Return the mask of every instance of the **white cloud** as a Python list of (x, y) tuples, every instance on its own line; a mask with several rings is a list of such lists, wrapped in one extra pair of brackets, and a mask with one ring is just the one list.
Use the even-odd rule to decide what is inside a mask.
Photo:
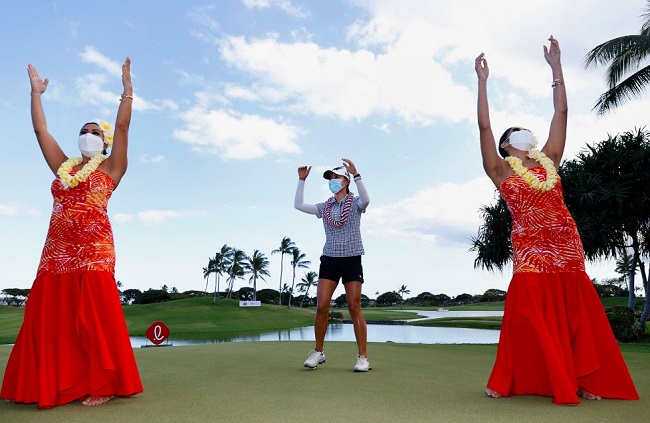
[[(597, 2), (602, 15), (597, 22), (581, 18), (590, 10), (592, 1), (576, 6), (569, 2), (533, 0), (523, 3), (513, 3), (508, 0), (496, 0), (487, 7), (479, 0), (440, 4), (429, 0), (410, 0), (407, 6), (393, 0), (352, 0), (353, 4), (366, 11), (367, 18), (358, 19), (345, 30), (350, 48), (323, 47), (312, 41), (312, 37), (295, 36), (292, 43), (280, 42), (277, 33), (254, 39), (237, 36), (224, 36), (219, 43), (223, 60), (256, 78), (249, 86), (232, 86), (224, 93), (231, 98), (277, 105), (297, 113), (309, 113), (347, 120), (362, 120), (373, 114), (394, 115), (408, 123), (430, 125), (440, 121), (473, 121), (475, 101), (473, 59), (481, 51), (486, 52), (491, 69), (490, 92), (494, 89), (497, 99), (491, 92), (491, 103), (495, 111), (506, 110), (510, 113), (540, 114), (539, 107), (532, 101), (551, 99), (550, 70), (543, 57), (543, 47), (551, 31), (560, 38), (567, 77), (579, 89), (584, 88), (586, 76), (593, 75), (593, 70), (583, 70), (582, 58), (592, 45), (573, 45), (573, 38), (558, 29), (566, 28), (588, 34), (596, 25), (603, 32), (616, 27), (607, 16), (625, 16), (637, 4), (632, 0), (624, 0), (626, 12), (621, 11), (623, 5)], [(269, 0), (246, 0), (246, 7), (269, 8), (280, 3)], [(498, 95), (504, 87), (509, 94)], [(467, 13), (472, 10), (481, 10), (481, 13)], [(504, 30), (493, 31), (495, 25)]]
[(112, 60), (98, 51), (95, 47), (91, 46), (86, 46), (84, 50), (80, 55), (82, 62), (87, 63), (91, 63), (96, 65), (110, 75), (114, 77), (121, 77), (122, 73), (121, 64), (122, 63)]
[[(121, 71), (121, 62), (114, 61), (101, 53), (93, 46), (87, 46), (80, 55), (82, 62), (96, 65), (104, 72), (96, 73), (88, 73), (75, 79), (75, 84), (79, 97), (83, 102), (98, 106), (118, 105), (119, 101), (119, 94), (107, 90), (105, 86), (118, 78), (121, 82), (122, 69)], [(134, 94), (133, 103), (133, 109), (139, 111), (177, 110), (178, 106), (173, 100), (165, 99), (160, 99), (148, 101)]]
[(282, 123), (256, 115), (249, 115), (223, 110), (212, 110), (198, 106), (182, 113), (180, 117), (185, 123), (185, 129), (178, 129), (173, 132), (174, 137), (183, 142), (190, 144), (195, 150), (215, 154), (220, 154), (227, 159), (247, 159), (260, 158), (270, 152), (277, 153), (296, 153), (300, 151), (295, 141), (300, 131), (298, 127)]
[(291, 1), (287, 0), (243, 0), (244, 5), (248, 8), (267, 9), (275, 7), (287, 13), (288, 15), (300, 18), (303, 18), (309, 16), (309, 13), (304, 11), (300, 6), (295, 6)]
[(0, 203), (0, 216), (13, 217), (21, 216), (38, 217), (42, 215), (38, 210), (34, 209), (27, 209), (21, 205), (13, 204), (6, 204)]
[(18, 215), (18, 211), (16, 207), (0, 203), (0, 216), (14, 216)]
[(214, 33), (218, 33), (221, 29), (219, 23), (208, 15), (215, 9), (215, 6), (204, 6), (202, 7), (196, 7), (187, 14), (187, 17), (194, 22), (197, 26), (193, 28), (190, 32), (191, 35), (200, 40), (207, 43), (211, 43), (216, 41)]
[(281, 43), (276, 36), (250, 40), (237, 36), (223, 38), (220, 44), (220, 51), (225, 61), (257, 77), (256, 85), (268, 88), (272, 92), (286, 92), (286, 97), (264, 97), (259, 99), (271, 103), (285, 101), (284, 107), (298, 113), (305, 112), (348, 120), (361, 120), (372, 114), (394, 114), (410, 123), (429, 124), (438, 119), (457, 121), (473, 118), (473, 110), (466, 105), (474, 101), (474, 96), (468, 88), (454, 81), (450, 72), (432, 58), (428, 52), (413, 50), (408, 42), (395, 45), (386, 53), (378, 54), (362, 49), (354, 51), (334, 48), (323, 48), (312, 42)]
[(388, 134), (391, 133), (390, 123), (384, 123), (380, 125), (373, 125), (374, 128)]
[(134, 215), (126, 214), (116, 214), (113, 219), (116, 223), (125, 224), (139, 223), (148, 226), (161, 225), (172, 219), (180, 219), (188, 217), (202, 216), (206, 216), (207, 212), (196, 210), (177, 211), (167, 210), (149, 210), (140, 212)]
[(479, 212), (481, 207), (495, 202), (495, 187), (487, 177), (479, 177), (461, 184), (447, 183), (424, 189), (407, 198), (397, 199), (392, 205), (369, 208), (365, 228), (372, 228), (368, 233), (387, 238), (396, 237), (402, 239), (415, 239), (442, 246), (458, 247), (468, 249), (470, 237), (477, 235), (481, 220)]
[(139, 161), (142, 163), (162, 163), (167, 162), (167, 159), (162, 155), (155, 155), (155, 156), (147, 154), (141, 154), (139, 157)]

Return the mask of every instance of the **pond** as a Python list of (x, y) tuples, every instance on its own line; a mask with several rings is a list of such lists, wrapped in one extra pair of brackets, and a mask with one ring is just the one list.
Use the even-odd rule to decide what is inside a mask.
[[(421, 343), (426, 344), (498, 344), (499, 330), (434, 327), (425, 327), (406, 325), (367, 324), (369, 342)], [(225, 340), (194, 340), (174, 339), (173, 332), (169, 342), (176, 346), (229, 342), (276, 341), (314, 341), (314, 326), (310, 326), (284, 330), (274, 331), (255, 335), (243, 336)], [(398, 310), (415, 312), (425, 317), (407, 320), (412, 321), (423, 319), (451, 317), (472, 317), (503, 316), (503, 311), (442, 311)], [(329, 325), (325, 341), (355, 341), (354, 333), (352, 324), (343, 324), (338, 323)], [(131, 337), (131, 343), (134, 348), (152, 344), (144, 337)]]

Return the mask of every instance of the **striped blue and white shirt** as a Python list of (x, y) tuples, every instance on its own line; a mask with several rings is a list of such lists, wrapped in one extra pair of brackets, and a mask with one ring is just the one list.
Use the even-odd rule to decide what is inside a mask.
[[(360, 229), (360, 225), (361, 213), (364, 213), (369, 203), (369, 197), (360, 176), (355, 181), (360, 195), (355, 197), (352, 203), (347, 220), (342, 226), (338, 228), (331, 225), (323, 218), (326, 202), (315, 204), (305, 204), (303, 200), (304, 196), (304, 181), (299, 180), (294, 203), (295, 208), (306, 213), (312, 214), (323, 220), (326, 238), (325, 244), (323, 250), (323, 255), (331, 257), (349, 257), (363, 255), (364, 251)], [(331, 218), (337, 221), (340, 220), (342, 211), (345, 203), (345, 198), (339, 202), (334, 202), (331, 207), (330, 212)]]

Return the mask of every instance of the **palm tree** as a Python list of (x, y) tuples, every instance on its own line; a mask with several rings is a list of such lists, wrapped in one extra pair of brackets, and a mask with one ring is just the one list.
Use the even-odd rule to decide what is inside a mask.
[(228, 280), (229, 284), (229, 289), (226, 298), (232, 298), (232, 292), (235, 280), (238, 278), (243, 278), (246, 272), (246, 261), (247, 257), (245, 253), (241, 250), (232, 247), (232, 253), (230, 259), (229, 266), (227, 272), (229, 276)]
[(297, 288), (302, 292), (304, 292), (303, 298), (301, 299), (300, 306), (302, 308), (304, 300), (308, 295), (308, 293), (311, 286), (317, 286), (318, 282), (318, 275), (315, 271), (310, 271), (305, 274), (305, 277), (301, 279), (303, 281), (297, 284)]
[(495, 205), (485, 205), (481, 207), (480, 213), (484, 223), (480, 226), (479, 231), (477, 236), (471, 238), (472, 246), (469, 251), (476, 251), (477, 255), (474, 261), (474, 268), (482, 268), (489, 271), (500, 270), (501, 272), (512, 258), (512, 248), (510, 236), (512, 219), (505, 202), (500, 196)]
[(397, 292), (400, 296), (402, 300), (403, 303), (404, 301), (404, 294), (409, 294), (410, 292), (406, 285), (402, 285), (398, 290)]
[(637, 260), (635, 254), (629, 255), (627, 248), (620, 249), (620, 257), (616, 261), (616, 266), (615, 271), (623, 276), (627, 279), (628, 291), (628, 309), (634, 310), (634, 284), (637, 265)]
[(606, 73), (606, 79), (609, 89), (600, 96), (593, 108), (600, 116), (621, 105), (626, 101), (633, 98), (638, 98), (650, 82), (650, 64), (640, 68), (642, 64), (650, 53), (650, 1), (647, 2), (649, 6), (643, 15), (644, 21), (639, 35), (629, 35), (618, 37), (603, 43), (592, 49), (585, 57), (585, 67), (609, 64)]
[(206, 282), (204, 293), (204, 296), (207, 296), (207, 293), (209, 278), (210, 273), (212, 273), (211, 266), (211, 260), (213, 259), (209, 259), (208, 267), (203, 267), (203, 275)]
[(272, 254), (279, 253), (281, 254), (281, 269), (279, 285), (279, 306), (282, 302), (282, 287), (283, 265), (283, 255), (290, 253), (296, 244), (287, 237), (284, 237), (281, 242), (280, 247), (277, 249), (272, 251)]
[(292, 258), (291, 264), (293, 269), (293, 275), (292, 284), (291, 288), (289, 292), (289, 296), (288, 307), (291, 307), (291, 298), (295, 282), (296, 268), (308, 268), (308, 265), (312, 263), (308, 260), (304, 260), (306, 256), (305, 254), (300, 252), (300, 250), (296, 247), (294, 247), (291, 252)]
[(220, 276), (225, 273), (226, 273), (230, 266), (230, 262), (233, 251), (234, 250), (225, 243), (221, 248), (221, 250), (216, 253), (214, 258), (210, 260), (208, 268), (209, 268), (211, 273), (215, 273), (215, 286), (213, 298), (213, 304), (215, 303), (219, 290), (219, 286)]
[(280, 289), (280, 295), (281, 297), (282, 293), (286, 292), (288, 293), (290, 289), (290, 287), (285, 283)]
[(253, 301), (257, 300), (256, 299), (257, 285), (257, 279), (265, 280), (263, 276), (270, 276), (268, 269), (269, 265), (269, 261), (265, 255), (257, 250), (255, 250), (252, 256), (247, 257), (248, 262), (246, 266), (247, 271), (252, 275), (248, 282), (253, 282)]

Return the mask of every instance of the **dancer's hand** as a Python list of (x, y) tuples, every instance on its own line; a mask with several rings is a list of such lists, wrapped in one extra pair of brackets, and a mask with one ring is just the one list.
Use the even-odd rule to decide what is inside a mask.
[(311, 166), (302, 166), (298, 168), (298, 171), (299, 179), (305, 181), (308, 176), (310, 172), (311, 168)]
[(558, 41), (551, 35), (549, 39), (550, 43), (550, 47), (544, 46), (544, 56), (548, 64), (552, 67), (557, 66), (561, 66), (560, 57), (561, 57), (561, 53)]
[(127, 57), (122, 67), (122, 81), (124, 89), (123, 92), (124, 95), (132, 95), (133, 93), (131, 78), (130, 66), (131, 62), (130, 57)]
[(475, 68), (479, 81), (486, 81), (489, 75), (489, 69), (487, 61), (484, 57), (484, 53), (481, 53), (475, 60)]
[(36, 69), (33, 65), (29, 64), (28, 67), (28, 73), (30, 80), (31, 88), (31, 92), (34, 93), (41, 94), (45, 92), (49, 83), (49, 79), (42, 80), (38, 73)]

